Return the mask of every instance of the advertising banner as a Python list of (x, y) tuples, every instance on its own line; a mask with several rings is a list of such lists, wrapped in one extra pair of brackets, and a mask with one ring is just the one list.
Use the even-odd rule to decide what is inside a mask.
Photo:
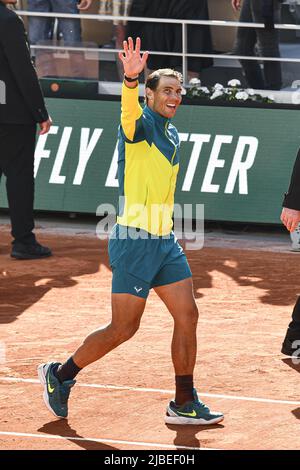
[[(176, 202), (182, 204), (204, 204), (206, 220), (279, 223), (283, 193), (287, 190), (290, 176), (300, 141), (300, 110), (284, 109), (271, 109), (191, 105), (181, 105), (174, 122), (181, 136), (180, 167), (176, 193)], [(54, 123), (48, 135), (38, 137), (35, 155), (35, 209), (40, 210), (85, 213), (95, 214), (98, 206), (107, 203), (117, 206), (118, 196), (117, 167), (117, 135), (120, 116), (120, 102), (59, 99), (49, 98), (46, 103)], [(0, 206), (7, 207), (4, 178), (1, 179)]]

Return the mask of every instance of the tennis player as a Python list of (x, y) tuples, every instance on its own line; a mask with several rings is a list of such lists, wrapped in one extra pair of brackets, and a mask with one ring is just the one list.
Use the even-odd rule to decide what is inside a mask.
[(119, 128), (119, 144), (118, 173), (121, 202), (117, 222), (111, 234), (109, 244), (109, 255), (113, 274), (112, 285), (112, 318), (109, 324), (91, 333), (72, 356), (65, 363), (49, 362), (38, 366), (39, 378), (44, 387), (44, 400), (47, 407), (58, 417), (67, 418), (70, 391), (80, 370), (98, 360), (134, 335), (139, 327), (149, 292), (152, 287), (168, 309), (174, 320), (174, 327), (171, 351), (175, 374), (176, 391), (174, 400), (168, 404), (165, 419), (165, 423), (203, 425), (218, 423), (224, 419), (223, 414), (212, 411), (200, 401), (193, 383), (193, 372), (195, 367), (197, 346), (196, 332), (198, 312), (193, 293), (192, 274), (185, 255), (172, 230), (172, 220), (176, 180), (179, 167), (179, 138), (177, 130), (170, 121), (175, 115), (182, 100), (182, 74), (170, 69), (161, 69), (154, 72), (148, 77), (146, 84), (146, 104), (143, 109), (139, 103), (139, 76), (146, 64), (148, 53), (140, 54), (141, 41), (137, 37), (136, 46), (131, 37), (124, 44), (124, 50), (119, 56), (124, 68), (124, 80), (122, 88), (122, 99), (121, 124)]

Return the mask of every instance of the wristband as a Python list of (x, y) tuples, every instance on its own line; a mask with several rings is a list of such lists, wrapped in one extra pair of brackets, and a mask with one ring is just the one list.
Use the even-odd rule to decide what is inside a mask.
[(130, 83), (132, 83), (138, 80), (139, 76), (138, 76), (134, 78), (127, 77), (124, 73), (124, 80), (125, 80)]

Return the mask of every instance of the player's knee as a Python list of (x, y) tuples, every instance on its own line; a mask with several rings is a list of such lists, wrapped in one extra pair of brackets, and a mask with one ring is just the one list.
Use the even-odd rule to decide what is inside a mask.
[(188, 315), (189, 320), (192, 324), (197, 325), (198, 321), (199, 315), (198, 309), (196, 304), (194, 303), (189, 309), (188, 313), (187, 317)]
[(177, 320), (177, 324), (179, 323), (181, 328), (186, 328), (186, 327), (190, 328), (192, 326), (196, 328), (198, 321), (199, 314), (198, 311), (197, 305), (194, 303), (190, 305), (185, 307), (184, 311), (178, 316)]
[(131, 324), (133, 325), (128, 325), (128, 326), (125, 332), (124, 333), (124, 337), (123, 335), (124, 341), (126, 341), (133, 337), (136, 332), (138, 331), (139, 327), (139, 325), (135, 324)]
[(114, 333), (117, 343), (120, 344), (130, 339), (138, 331), (139, 327), (139, 322), (131, 322), (124, 325), (119, 326), (115, 328)]

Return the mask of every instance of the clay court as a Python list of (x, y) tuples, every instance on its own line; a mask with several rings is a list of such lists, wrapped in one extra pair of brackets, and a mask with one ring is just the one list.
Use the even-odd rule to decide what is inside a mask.
[(56, 419), (46, 408), (42, 400), (42, 388), (37, 379), (36, 368), (39, 363), (51, 360), (64, 361), (90, 331), (108, 322), (110, 318), (110, 294), (111, 272), (108, 264), (107, 242), (98, 240), (93, 234), (78, 230), (62, 232), (39, 229), (39, 241), (52, 247), (55, 257), (37, 261), (15, 261), (9, 257), (9, 225), (2, 225), (0, 247), (0, 320), (1, 324), (0, 405), (0, 449), (79, 449), (121, 450), (232, 449), (292, 449), (300, 447), (299, 422), (300, 417), (299, 368), (280, 353), (281, 344), (298, 291), (299, 253), (290, 253), (287, 235), (283, 240), (263, 240), (258, 236), (253, 242), (242, 235), (236, 238), (226, 236), (221, 243), (219, 235), (207, 237), (204, 250), (187, 252), (194, 277), (195, 294), (200, 313), (198, 332), (199, 349), (195, 377), (200, 396), (212, 408), (226, 414), (222, 424), (210, 427), (192, 426), (166, 426), (163, 419), (167, 402), (173, 397), (174, 378), (170, 355), (172, 324), (171, 317), (156, 295), (151, 292), (139, 331), (135, 337), (81, 373), (71, 395), (68, 421)]

